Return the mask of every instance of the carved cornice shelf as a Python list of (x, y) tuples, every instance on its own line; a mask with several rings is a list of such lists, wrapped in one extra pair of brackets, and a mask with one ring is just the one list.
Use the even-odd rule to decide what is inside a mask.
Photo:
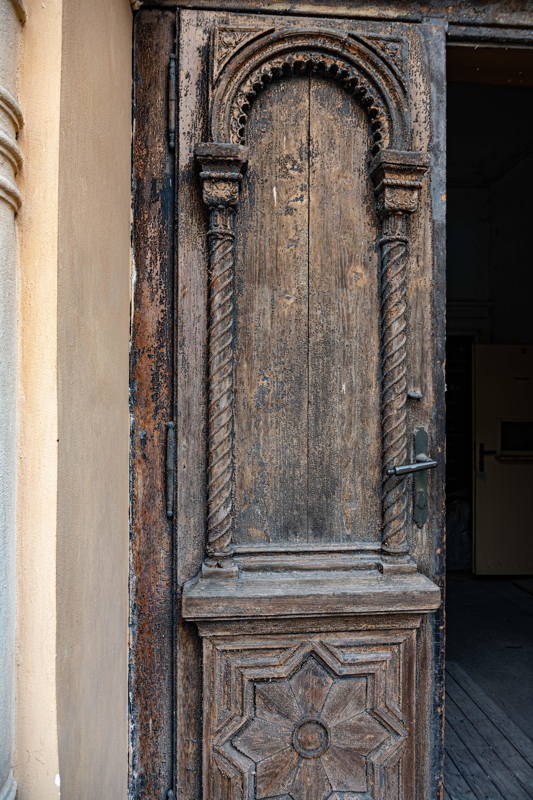
[(285, 573), (241, 573), (238, 579), (196, 578), (187, 584), (184, 592), (182, 613), (185, 618), (192, 620), (288, 616), (321, 617), (359, 614), (408, 613), (428, 613), (439, 607), (441, 601), (439, 588), (430, 580), (420, 573), (385, 575), (377, 571), (370, 570), (362, 573), (311, 571), (305, 574)]

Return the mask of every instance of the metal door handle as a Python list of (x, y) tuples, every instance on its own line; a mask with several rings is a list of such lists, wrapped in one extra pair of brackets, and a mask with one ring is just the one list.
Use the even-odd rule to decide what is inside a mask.
[(413, 517), (416, 524), (421, 529), (427, 520), (428, 510), (427, 476), (426, 471), (434, 468), (438, 466), (438, 462), (428, 457), (427, 453), (428, 447), (428, 435), (426, 429), (420, 428), (415, 431), (414, 438), (414, 442), (415, 462), (408, 464), (391, 467), (387, 469), (387, 474), (390, 476), (394, 475), (399, 477), (414, 473), (413, 490), (414, 494), (413, 503)]
[(485, 473), (485, 457), (491, 455), (489, 456), (497, 455), (498, 450), (491, 450), (485, 449), (484, 443), (480, 443), (479, 447), (478, 468), (480, 473)]
[(392, 475), (401, 476), (412, 473), (419, 472), (423, 470), (432, 469), (438, 466), (438, 462), (429, 458), (424, 454), (420, 454), (416, 456), (416, 462), (399, 466), (391, 467), (387, 469), (387, 474)]

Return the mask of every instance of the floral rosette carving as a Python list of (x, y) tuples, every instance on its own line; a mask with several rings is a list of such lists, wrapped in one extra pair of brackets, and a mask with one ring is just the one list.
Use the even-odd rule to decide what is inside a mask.
[(392, 737), (391, 733), (367, 708), (367, 677), (334, 677), (313, 658), (309, 658), (289, 680), (255, 683), (255, 716), (232, 741), (232, 745), (255, 762), (256, 798), (284, 798), (292, 800), (323, 800), (340, 797), (347, 791), (350, 798), (368, 791), (368, 756)]

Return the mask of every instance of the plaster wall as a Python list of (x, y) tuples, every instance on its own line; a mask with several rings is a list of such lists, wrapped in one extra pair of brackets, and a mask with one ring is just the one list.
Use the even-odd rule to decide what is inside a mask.
[(27, 121), (20, 142), (26, 158), (21, 186), (25, 201), (19, 218), (20, 258), (20, 335), (18, 541), (17, 742), (15, 765), (19, 800), (123, 798), (127, 797), (128, 744), (127, 711), (128, 504), (128, 364), (130, 253), (131, 30), (131, 12), (127, 0), (48, 0), (29, 3), (20, 70), (20, 94)]
[(13, 0), (0, 0), (0, 427), (0, 800), (10, 800), (14, 797), (15, 785), (12, 774), (14, 735), (15, 609), (16, 447), (17, 340), (17, 248), (15, 215), (21, 203), (15, 180), (21, 161), (16, 136), (21, 123), (21, 114), (17, 102), (17, 61), (21, 24)]
[(132, 49), (131, 12), (128, 0), (64, 0), (59, 183), (58, 323), (58, 410), (59, 438), (57, 556), (57, 660), (59, 759), (62, 795), (68, 799), (125, 798), (127, 793), (128, 745), (127, 645), (128, 639), (128, 459), (129, 437), (128, 383), (131, 169), (131, 71)]
[(47, 4), (34, 3), (23, 33), (20, 85), (21, 103), (25, 111), (25, 125), (19, 140), (25, 159), (20, 184), (24, 200), (18, 219), (20, 244), (20, 359), (18, 511), (18, 537), (17, 560), (18, 584), (17, 692), (17, 741), (15, 773), (19, 787), (17, 800), (51, 800), (60, 796), (56, 778), (58, 771), (55, 649), (56, 629), (55, 579), (56, 575), (57, 451), (57, 284), (59, 129), (62, 9), (60, 0), (50, 0)]

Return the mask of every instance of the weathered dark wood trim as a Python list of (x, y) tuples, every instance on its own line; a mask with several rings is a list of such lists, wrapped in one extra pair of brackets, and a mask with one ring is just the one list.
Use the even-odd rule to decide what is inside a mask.
[(470, 26), (459, 24), (450, 24), (448, 28), (447, 37), (448, 42), (453, 43), (460, 43), (468, 45), (482, 44), (486, 46), (502, 44), (503, 45), (533, 46), (533, 14), (530, 14), (528, 26), (521, 28), (496, 27), (491, 25), (487, 26)]
[(425, 55), (431, 74), (432, 142), (431, 148), (433, 161), (430, 192), (433, 224), (433, 277), (432, 307), (434, 360), (433, 365), (433, 379), (435, 396), (438, 400), (433, 409), (433, 431), (440, 446), (432, 451), (439, 464), (431, 486), (433, 510), (431, 532), (433, 547), (433, 558), (428, 567), (434, 581), (442, 591), (442, 604), (431, 619), (431, 637), (433, 650), (432, 733), (430, 775), (430, 797), (440, 800), (444, 798), (443, 768), (444, 748), (445, 644), (445, 629), (446, 609), (445, 604), (446, 552), (445, 427), (446, 410), (445, 403), (446, 309), (446, 204), (442, 201), (446, 194), (446, 83), (445, 23), (441, 20), (435, 20), (425, 26)]
[(130, 707), (130, 799), (135, 800), (165, 800), (174, 783), (175, 734), (174, 691), (175, 684), (174, 651), (175, 610), (174, 603), (174, 521), (166, 516), (165, 448), (168, 422), (173, 419), (173, 393), (174, 175), (173, 158), (168, 148), (167, 129), (167, 87), (169, 58), (175, 47), (175, 14), (171, 11), (145, 11), (136, 14), (134, 36), (133, 243), (135, 260), (131, 358), (131, 485), (130, 626), (130, 666), (129, 685)]
[(465, 26), (495, 26), (527, 28), (533, 25), (533, 16), (529, 0), (520, 0), (512, 4), (511, 9), (508, 0), (494, 0), (487, 2), (480, 0), (456, 0), (452, 3), (445, 0), (428, 0), (421, 2), (414, 0), (345, 0), (341, 3), (334, 0), (305, 0), (301, 2), (293, 0), (219, 0), (135, 0), (134, 8), (176, 8), (209, 9), (213, 11), (246, 11), (261, 14), (268, 14), (341, 17), (358, 19), (418, 22), (437, 16), (450, 23)]

